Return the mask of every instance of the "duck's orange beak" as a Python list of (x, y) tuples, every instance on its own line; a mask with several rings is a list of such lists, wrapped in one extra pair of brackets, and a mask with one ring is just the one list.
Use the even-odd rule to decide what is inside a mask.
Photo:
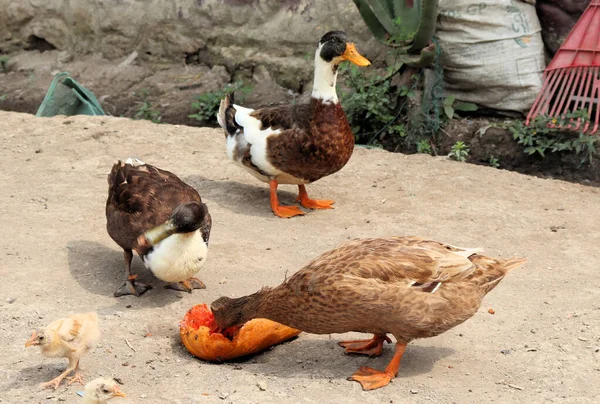
[(121, 397), (125, 398), (126, 396), (126, 394), (120, 390), (120, 389), (116, 384), (113, 389), (112, 397)]
[(26, 342), (25, 347), (28, 347), (34, 345), (39, 345), (39, 341), (37, 339), (37, 333), (38, 332), (34, 331), (31, 336), (29, 340)]
[(342, 54), (341, 59), (349, 61), (359, 66), (368, 66), (372, 63), (368, 59), (361, 55), (357, 51), (354, 43), (347, 43), (345, 52)]

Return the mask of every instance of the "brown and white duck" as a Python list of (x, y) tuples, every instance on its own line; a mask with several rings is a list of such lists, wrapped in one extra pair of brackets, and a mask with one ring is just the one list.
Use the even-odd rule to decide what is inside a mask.
[(233, 299), (223, 296), (212, 303), (211, 308), (217, 326), (222, 329), (240, 325), (254, 318), (266, 318), (309, 333), (322, 334), (354, 332), (374, 333), (373, 339), (338, 342), (349, 353), (377, 356), (381, 354), (384, 341), (391, 342), (386, 334), (391, 333), (397, 341), (395, 353), (384, 372), (363, 366), (348, 379), (360, 382), (365, 391), (385, 386), (396, 376), (406, 345), (414, 339), (436, 336), (464, 322), (476, 313), (485, 295), (497, 286), (507, 273), (522, 265), (526, 260), (521, 258), (495, 259), (479, 254), (479, 249), (466, 249), (416, 237), (385, 237), (381, 238), (351, 240), (315, 259), (280, 285), (274, 288), (266, 287), (252, 295)]
[(331, 209), (334, 200), (313, 200), (308, 197), (305, 185), (338, 171), (350, 160), (354, 147), (354, 136), (336, 93), (336, 82), (338, 66), (342, 61), (349, 61), (359, 66), (367, 66), (371, 63), (358, 53), (355, 46), (343, 31), (330, 31), (319, 40), (315, 55), (314, 83), (310, 103), (267, 107), (254, 110), (233, 104), (233, 95), (229, 95), (221, 101), (218, 117), (219, 124), (225, 130), (228, 157), (258, 179), (269, 184), (271, 207), (275, 215), (285, 218), (304, 214), (297, 206), (279, 206), (277, 191), (278, 184), (294, 184), (299, 186), (299, 195), (296, 201), (307, 209)]
[(138, 296), (152, 287), (134, 280), (138, 276), (131, 273), (132, 251), (136, 251), (147, 266), (157, 278), (169, 283), (168, 288), (190, 292), (194, 289), (206, 288), (204, 284), (192, 275), (197, 273), (206, 260), (208, 249), (208, 244), (212, 221), (208, 209), (195, 189), (181, 180), (174, 174), (138, 160), (129, 158), (125, 163), (120, 161), (113, 166), (108, 178), (109, 188), (106, 206), (107, 228), (109, 235), (124, 251), (126, 281), (115, 293), (115, 297), (132, 294)]

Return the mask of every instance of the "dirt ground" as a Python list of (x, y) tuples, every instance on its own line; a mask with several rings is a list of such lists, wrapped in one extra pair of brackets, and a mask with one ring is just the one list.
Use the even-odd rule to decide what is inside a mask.
[[(77, 386), (41, 391), (37, 385), (56, 376), (67, 363), (61, 359), (43, 359), (37, 349), (23, 347), (33, 329), (74, 312), (96, 310), (101, 318), (101, 344), (81, 361), (86, 381), (101, 375), (120, 378), (128, 398), (113, 402), (126, 403), (507, 403), (592, 403), (600, 391), (600, 303), (598, 280), (600, 225), (600, 189), (421, 155), (407, 155), (358, 148), (345, 169), (308, 187), (311, 197), (336, 199), (336, 210), (309, 212), (306, 216), (285, 220), (274, 217), (269, 208), (267, 187), (227, 161), (223, 136), (220, 130), (155, 124), (121, 118), (61, 117), (43, 119), (24, 114), (0, 112), (0, 209), (2, 217), (0, 283), (0, 402), (8, 403), (78, 402)], [(276, 285), (317, 255), (351, 237), (415, 234), (466, 247), (483, 247), (490, 256), (525, 256), (530, 262), (510, 275), (485, 300), (477, 316), (439, 337), (412, 342), (406, 352), (398, 376), (388, 387), (364, 393), (358, 383), (344, 380), (362, 364), (383, 369), (393, 354), (392, 346), (386, 346), (380, 358), (345, 356), (335, 342), (343, 336), (302, 334), (295, 340), (244, 361), (228, 364), (209, 364), (193, 358), (181, 345), (177, 325), (189, 307), (224, 295), (235, 296), (254, 292), (263, 285)], [(141, 297), (113, 298), (123, 276), (122, 253), (105, 231), (106, 176), (114, 161), (132, 156), (173, 171), (198, 189), (213, 216), (209, 258), (199, 276), (208, 288), (188, 295), (166, 289), (134, 258), (134, 269), (156, 287)], [(285, 185), (280, 193), (282, 201), (292, 203), (296, 189)]]

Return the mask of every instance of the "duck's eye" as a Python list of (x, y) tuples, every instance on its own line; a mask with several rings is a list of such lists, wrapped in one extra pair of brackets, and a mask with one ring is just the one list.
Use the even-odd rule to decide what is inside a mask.
[(39, 340), (44, 340), (44, 336), (39, 336)]
[(109, 390), (105, 388), (102, 390), (104, 394), (105, 392), (106, 394), (110, 393), (110, 390)]

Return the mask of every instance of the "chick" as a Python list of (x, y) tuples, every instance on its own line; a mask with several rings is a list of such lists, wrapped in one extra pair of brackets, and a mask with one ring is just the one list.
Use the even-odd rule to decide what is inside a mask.
[(85, 385), (84, 393), (82, 403), (85, 404), (102, 404), (114, 397), (126, 397), (125, 393), (121, 391), (117, 383), (113, 379), (105, 378), (96, 378)]
[(34, 345), (40, 346), (42, 354), (47, 357), (64, 357), (68, 359), (69, 363), (67, 369), (54, 379), (40, 385), (43, 388), (53, 387), (55, 389), (59, 386), (61, 382), (69, 373), (73, 372), (73, 376), (69, 378), (69, 385), (75, 382), (80, 382), (83, 386), (83, 381), (78, 371), (80, 358), (94, 346), (99, 337), (98, 318), (95, 312), (76, 314), (54, 321), (44, 328), (35, 330), (25, 345), (27, 347)]

